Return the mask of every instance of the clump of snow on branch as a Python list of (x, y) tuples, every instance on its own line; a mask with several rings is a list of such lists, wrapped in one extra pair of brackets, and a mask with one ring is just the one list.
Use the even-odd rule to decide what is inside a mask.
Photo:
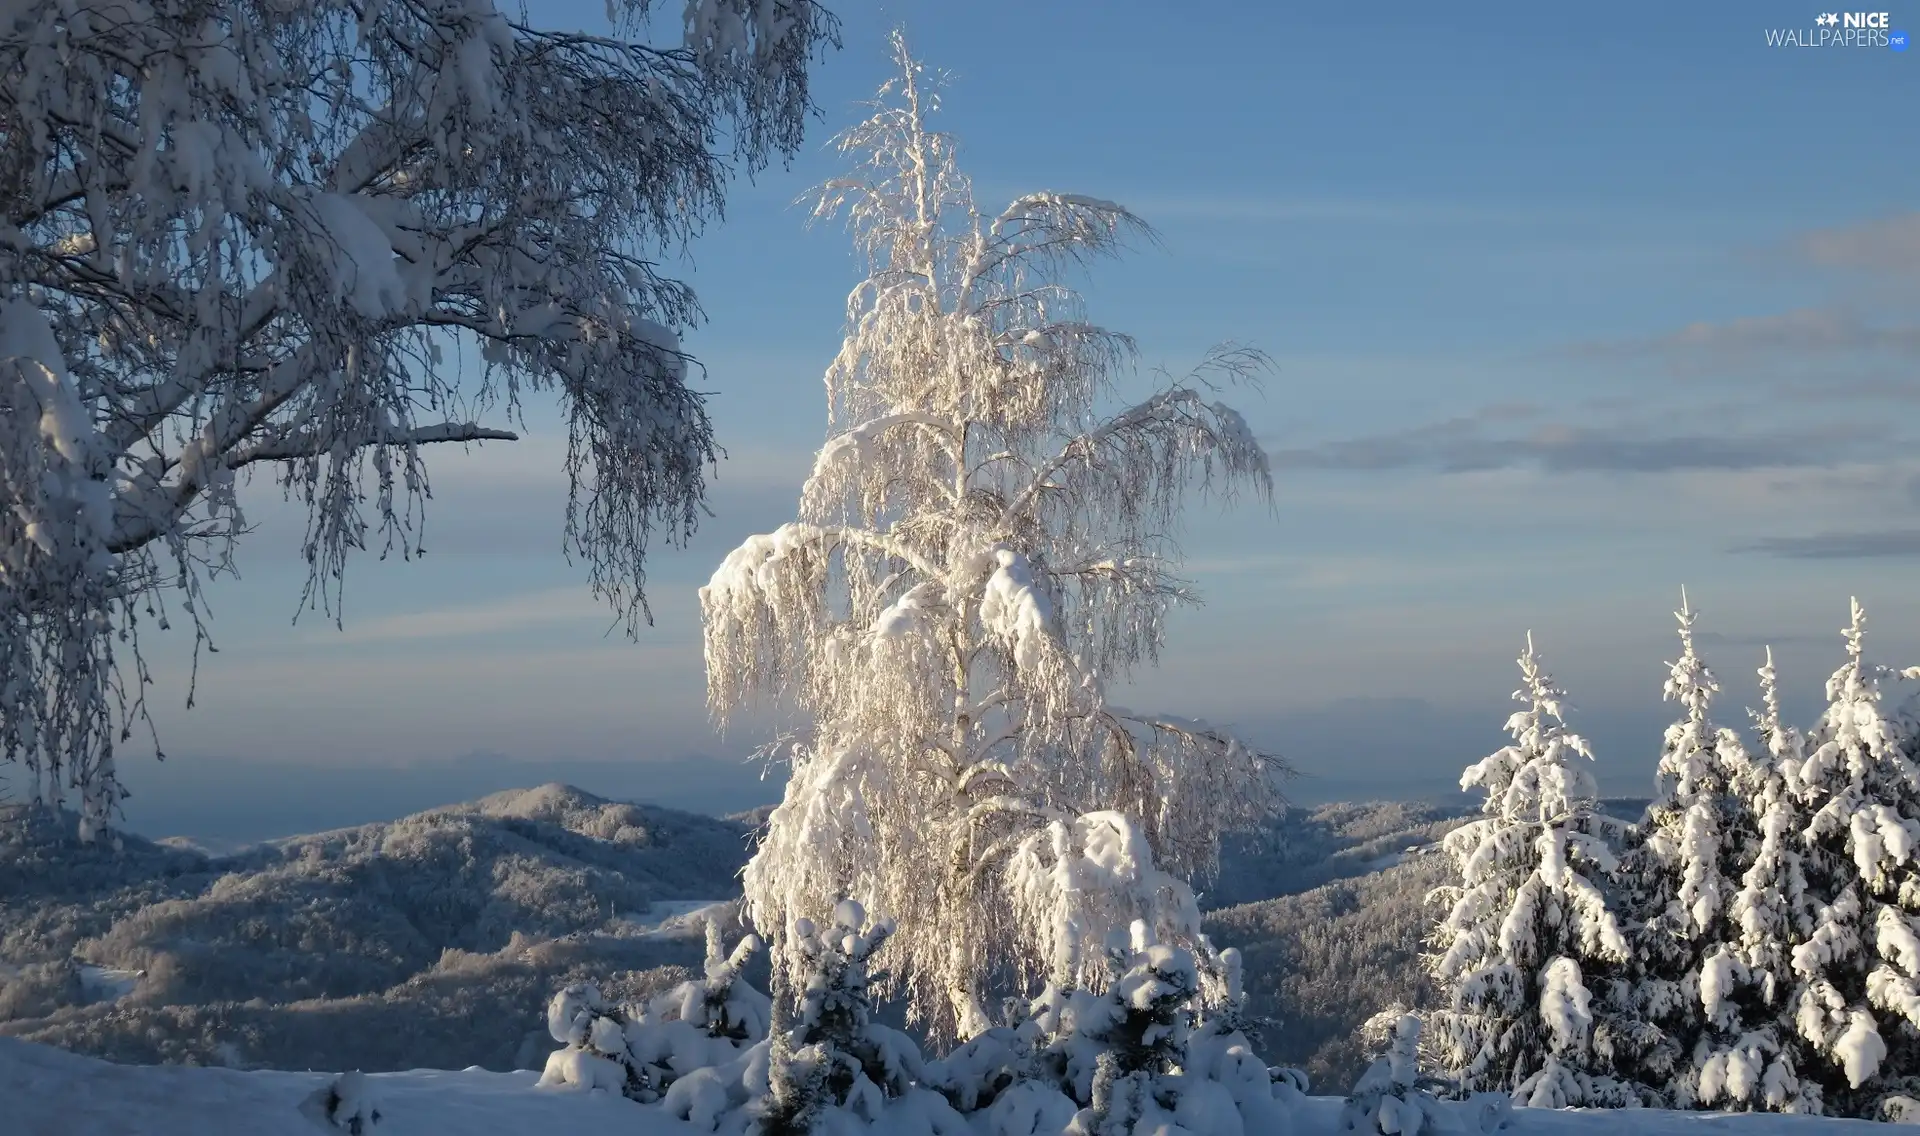
[(1156, 867), (1142, 829), (1123, 813), (1106, 811), (1050, 821), (1045, 829), (1029, 834), (1012, 853), (1007, 874), (1017, 917), (1038, 929), (1050, 981), (1060, 986), (1097, 985), (1108, 964), (1100, 949), (1111, 929), (1149, 919), (1155, 935), (1186, 940), (1200, 933), (1200, 914), (1196, 898), (1186, 884)]
[[(1255, 822), (1276, 806), (1278, 762), (1207, 724), (1128, 712), (1106, 701), (1106, 685), (1156, 658), (1168, 611), (1197, 597), (1175, 573), (1179, 551), (1171, 536), (1190, 493), (1269, 495), (1269, 462), (1242, 417), (1217, 399), (1217, 387), (1256, 379), (1265, 356), (1229, 345), (1112, 416), (1099, 413), (1134, 354), (1132, 340), (1091, 323), (1066, 275), (1149, 231), (1137, 217), (1109, 201), (1053, 192), (1022, 195), (996, 214), (979, 210), (950, 138), (929, 128), (940, 87), (895, 37), (897, 76), (882, 89), (869, 118), (840, 137), (850, 171), (822, 187), (817, 217), (846, 216), (870, 271), (848, 298), (848, 333), (826, 376), (832, 427), (803, 489), (797, 519), (729, 553), (701, 594), (710, 707), (723, 720), (761, 696), (784, 700), (808, 722), (807, 733), (781, 749), (793, 772), (745, 879), (754, 924), (779, 929), (848, 895), (898, 918), (882, 989), (908, 994), (913, 1014), (942, 1038), (976, 1035), (991, 1024), (985, 1008), (1027, 993), (1054, 970), (1099, 970), (1104, 934), (1142, 915), (1170, 933), (1186, 919), (1190, 893), (1157, 883), (1213, 870), (1222, 832)], [(1123, 818), (1130, 875), (1107, 873), (1126, 894), (1110, 902), (1035, 889), (1111, 833), (1105, 814)]]
[(354, 552), (420, 554), (428, 445), (505, 439), (526, 397), (555, 396), (568, 420), (566, 547), (589, 563), (593, 586), (636, 626), (645, 618), (643, 558), (652, 538), (684, 539), (700, 514), (705, 470), (718, 454), (677, 334), (699, 317), (691, 290), (657, 271), (656, 259), (718, 215), (729, 170), (795, 152), (808, 109), (807, 64), (836, 35), (833, 18), (807, 0), (703, 0), (687, 7), (684, 45), (640, 43), (650, 0), (612, 0), (613, 35), (542, 31), (484, 0), (429, 4), (215, 0), (190, 5), (67, 0), (8, 7), (0, 23), (0, 109), (8, 148), (0, 191), (0, 574), (0, 757), (23, 765), (40, 800), (78, 804), (89, 836), (110, 824), (122, 794), (113, 757), (146, 717), (138, 630), (180, 618), (207, 639), (205, 581), (229, 568), (245, 526), (235, 482), (262, 468), (308, 510), (306, 602), (339, 616), (344, 565)]
[[(757, 1051), (762, 1071), (771, 1017), (770, 1000), (745, 982), (740, 974), (749, 958), (763, 946), (757, 936), (747, 934), (730, 953), (725, 949), (718, 923), (709, 919), (704, 976), (667, 990), (644, 1006), (609, 1004), (592, 984), (572, 984), (555, 995), (547, 1010), (549, 1033), (566, 1047), (549, 1056), (541, 1083), (547, 1086), (618, 1092), (636, 1101), (654, 1102), (667, 1095), (669, 1108), (719, 1093), (728, 1080), (706, 1070), (733, 1069), (735, 1085)], [(675, 1085), (697, 1073), (697, 1083), (675, 1090)]]

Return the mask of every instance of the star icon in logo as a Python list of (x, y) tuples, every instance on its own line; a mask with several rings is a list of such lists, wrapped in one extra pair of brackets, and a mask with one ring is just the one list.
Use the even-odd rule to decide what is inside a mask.
[(1823, 13), (1817, 17), (1816, 24), (1820, 26), (1833, 26), (1839, 24), (1839, 18), (1837, 14), (1833, 13)]

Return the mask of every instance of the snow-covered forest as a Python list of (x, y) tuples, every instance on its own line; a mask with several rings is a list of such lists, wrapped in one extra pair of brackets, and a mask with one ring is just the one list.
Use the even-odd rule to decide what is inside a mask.
[[(351, 555), (421, 554), (429, 448), (513, 440), (523, 399), (557, 400), (567, 425), (566, 547), (635, 636), (648, 620), (647, 553), (692, 535), (720, 449), (683, 340), (701, 309), (661, 264), (725, 206), (728, 178), (795, 154), (813, 106), (808, 77), (839, 25), (811, 0), (692, 0), (671, 20), (646, 0), (613, 0), (613, 37), (543, 30), (485, 0), (0, 0), (0, 745), (19, 803), (0, 811), (0, 1034), (0, 1090), (34, 1132), (541, 1132), (549, 1128), (806, 1136), (1146, 1136), (1615, 1130), (1630, 1108), (1636, 1129), (1694, 1131), (1684, 1113), (1796, 1114), (1711, 1121), (1769, 1133), (1920, 1120), (1920, 694), (1920, 671), (1870, 661), (1866, 607), (1854, 598), (1818, 717), (1788, 722), (1771, 649), (1756, 657), (1760, 708), (1729, 710), (1684, 592), (1663, 697), (1672, 710), (1645, 808), (1613, 809), (1536, 638), (1522, 628), (1509, 745), (1464, 764), (1461, 807), (1365, 807), (1289, 817), (1287, 761), (1216, 723), (1118, 701), (1199, 594), (1183, 567), (1182, 518), (1202, 503), (1271, 510), (1276, 464), (1240, 409), (1274, 370), (1261, 348), (1226, 341), (1179, 369), (1141, 368), (1135, 338), (1101, 323), (1085, 282), (1155, 232), (1121, 203), (1052, 189), (984, 202), (938, 118), (947, 83), (893, 34), (892, 77), (835, 145), (844, 169), (808, 199), (815, 222), (845, 222), (862, 269), (825, 382), (827, 426), (791, 519), (725, 553), (698, 594), (708, 707), (722, 724), (783, 726), (759, 756), (787, 774), (781, 803), (753, 817), (694, 818), (553, 786), (216, 856), (121, 835), (119, 755), (149, 722), (143, 638), (180, 623), (197, 652), (212, 640), (206, 593), (249, 531), (241, 487), (261, 468), (307, 513), (303, 603), (338, 620)], [(399, 1072), (421, 1056), (458, 1053), (466, 1073)]]

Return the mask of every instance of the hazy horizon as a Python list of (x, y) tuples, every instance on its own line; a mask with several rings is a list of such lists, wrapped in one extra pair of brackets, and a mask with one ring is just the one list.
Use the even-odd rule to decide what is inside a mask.
[[(758, 759), (694, 755), (664, 759), (525, 759), (478, 751), (453, 758), (393, 763), (342, 761), (330, 764), (251, 761), (231, 758), (171, 759), (163, 766), (133, 765), (126, 774), (135, 795), (127, 802), (127, 829), (149, 838), (188, 837), (219, 845), (265, 840), (382, 821), (507, 790), (559, 781), (600, 796), (722, 816), (778, 802), (785, 778)], [(1280, 752), (1298, 771), (1284, 790), (1292, 803), (1307, 808), (1336, 801), (1464, 799), (1458, 783), (1460, 768), (1502, 744), (1496, 716), (1443, 715), (1424, 703), (1399, 701), (1352, 704), (1260, 722), (1234, 723), (1249, 740)], [(1608, 739), (1638, 741), (1635, 752), (1654, 753), (1666, 719), (1659, 715), (1591, 723), (1576, 713), (1576, 727), (1590, 733), (1599, 751), (1599, 781), (1606, 796), (1640, 798), (1651, 792), (1652, 756), (1631, 768), (1610, 759)], [(1356, 716), (1368, 722), (1375, 760), (1356, 763), (1346, 760)], [(1360, 764), (1362, 773), (1342, 772), (1348, 764)]]

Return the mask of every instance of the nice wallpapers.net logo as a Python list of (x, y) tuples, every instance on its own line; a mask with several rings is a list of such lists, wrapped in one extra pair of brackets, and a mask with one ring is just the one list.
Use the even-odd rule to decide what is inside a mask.
[(1816, 14), (1810, 27), (1766, 29), (1767, 46), (1785, 48), (1822, 48), (1843, 47), (1885, 48), (1903, 53), (1909, 45), (1909, 34), (1892, 26), (1889, 12), (1823, 12)]

